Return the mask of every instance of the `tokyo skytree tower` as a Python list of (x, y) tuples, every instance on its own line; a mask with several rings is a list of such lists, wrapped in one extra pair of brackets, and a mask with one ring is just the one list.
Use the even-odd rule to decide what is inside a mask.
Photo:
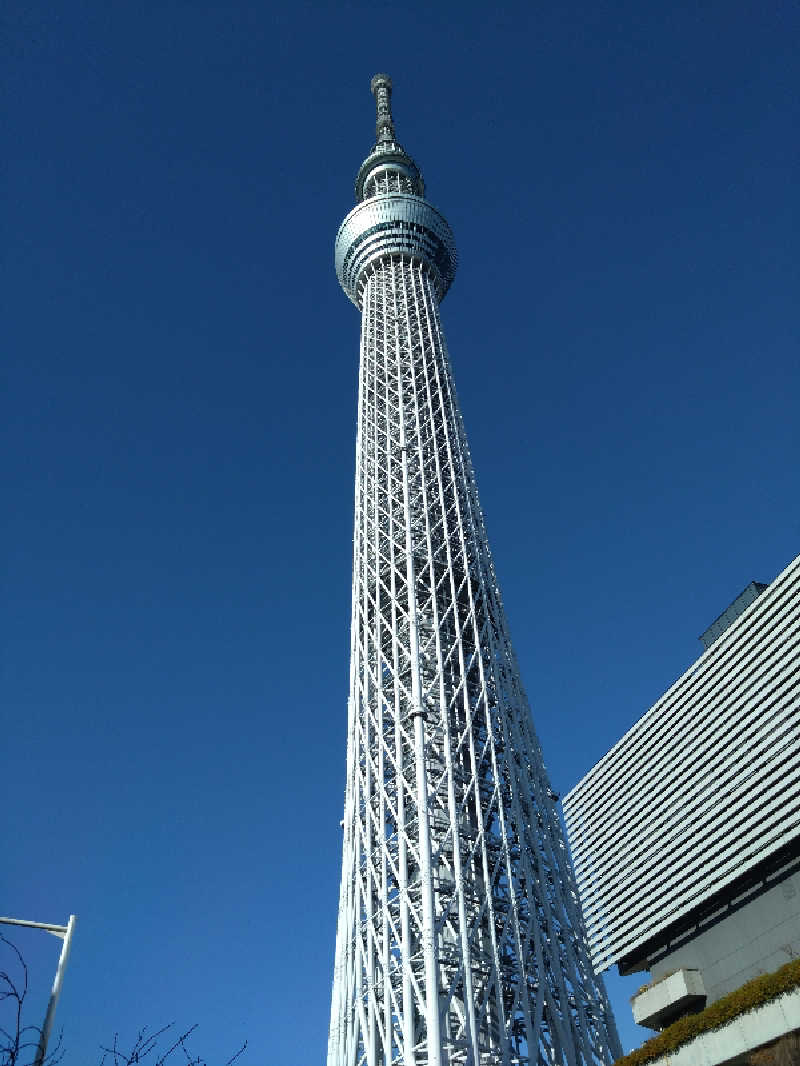
[(377, 104), (377, 142), (357, 174), (356, 205), (339, 228), (335, 250), (337, 277), (362, 316), (356, 472), (350, 684), (343, 856), (327, 1066), (511, 1066), (582, 1066), (610, 1062), (622, 1053), (605, 991), (591, 966), (571, 867), (511, 642), (488, 542), (438, 309), (456, 270), (456, 248), (447, 221), (427, 200), (420, 170), (397, 141), (390, 108), (391, 80), (376, 74), (371, 85)]

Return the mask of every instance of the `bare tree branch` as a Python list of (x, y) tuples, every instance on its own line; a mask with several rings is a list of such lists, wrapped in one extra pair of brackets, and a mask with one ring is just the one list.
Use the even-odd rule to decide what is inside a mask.
[[(150, 1034), (146, 1028), (140, 1030), (134, 1043), (129, 1051), (123, 1051), (119, 1043), (119, 1037), (116, 1033), (111, 1047), (100, 1046), (104, 1054), (98, 1066), (136, 1066), (141, 1063), (152, 1053), (157, 1050), (160, 1038), (175, 1026), (173, 1022)], [(193, 1053), (187, 1042), (198, 1027), (196, 1023), (179, 1036), (153, 1061), (152, 1066), (164, 1066), (176, 1052), (182, 1053), (186, 1066), (209, 1066), (206, 1059)], [(231, 1066), (247, 1048), (247, 1040), (242, 1046), (223, 1066)]]
[[(12, 968), (0, 971), (0, 1009), (3, 1013), (3, 1020), (0, 1026), (0, 1066), (30, 1066), (35, 1060), (41, 1036), (41, 1027), (24, 1023), (23, 1016), (25, 1001), (29, 991), (28, 970), (22, 954), (12, 941), (0, 933), (0, 943), (11, 956)], [(60, 1033), (55, 1045), (47, 1054), (42, 1066), (56, 1066), (63, 1056), (62, 1037)]]
[[(0, 950), (4, 949), (11, 955), (11, 963), (7, 969), (0, 970), (0, 1066), (33, 1066), (39, 1046), (41, 1028), (26, 1023), (23, 1016), (28, 989), (28, 971), (23, 956), (13, 943), (0, 933)], [(146, 1027), (140, 1029), (131, 1048), (125, 1051), (120, 1043), (119, 1034), (115, 1032), (111, 1046), (99, 1045), (102, 1055), (99, 1066), (136, 1066), (150, 1059), (146, 1066), (164, 1066), (177, 1053), (186, 1066), (208, 1066), (207, 1060), (195, 1054), (188, 1044), (189, 1039), (199, 1026), (193, 1025), (178, 1036), (162, 1051), (165, 1035), (175, 1028), (175, 1023), (170, 1023), (152, 1032)], [(60, 1033), (55, 1045), (46, 1055), (43, 1066), (58, 1066), (65, 1054)], [(247, 1046), (247, 1041), (223, 1066), (231, 1066), (242, 1054)]]

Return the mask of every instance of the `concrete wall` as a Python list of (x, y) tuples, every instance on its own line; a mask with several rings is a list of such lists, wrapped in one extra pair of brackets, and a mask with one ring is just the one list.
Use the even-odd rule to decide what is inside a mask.
[(750, 1053), (791, 1032), (797, 1031), (800, 1026), (800, 990), (796, 990), (737, 1018), (723, 1028), (703, 1034), (677, 1050), (654, 1061), (650, 1066), (743, 1066), (751, 1061)]
[(658, 962), (651, 968), (651, 979), (655, 981), (674, 970), (680, 968), (700, 970), (708, 997), (708, 1005), (733, 991), (755, 976), (773, 971), (792, 959), (800, 957), (800, 872), (781, 882)]

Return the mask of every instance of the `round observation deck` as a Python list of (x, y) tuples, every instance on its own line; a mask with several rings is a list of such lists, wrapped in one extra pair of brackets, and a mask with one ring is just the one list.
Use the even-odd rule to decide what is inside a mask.
[(453, 234), (445, 218), (421, 196), (404, 193), (389, 193), (375, 196), (360, 203), (344, 218), (337, 235), (335, 245), (335, 263), (338, 280), (353, 303), (360, 308), (365, 278), (371, 264), (378, 260), (394, 255), (408, 256), (424, 262), (431, 271), (439, 301), (443, 298), (453, 281), (457, 265), (457, 254)]

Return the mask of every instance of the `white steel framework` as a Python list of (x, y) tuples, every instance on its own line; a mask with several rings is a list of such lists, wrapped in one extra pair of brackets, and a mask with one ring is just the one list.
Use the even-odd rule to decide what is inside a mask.
[(378, 105), (377, 142), (356, 179), (357, 205), (341, 226), (336, 247), (337, 274), (362, 316), (356, 481), (350, 686), (343, 856), (328, 1057), (328, 1066), (486, 1066), (493, 1065), (582, 1066), (610, 1062), (622, 1053), (604, 988), (589, 959), (574, 881), (555, 806), (508, 633), (440, 321), (439, 304), (455, 273), (455, 247), (447, 222), (426, 202), (420, 172), (396, 141), (389, 108), (391, 82), (380, 74), (371, 83)]

